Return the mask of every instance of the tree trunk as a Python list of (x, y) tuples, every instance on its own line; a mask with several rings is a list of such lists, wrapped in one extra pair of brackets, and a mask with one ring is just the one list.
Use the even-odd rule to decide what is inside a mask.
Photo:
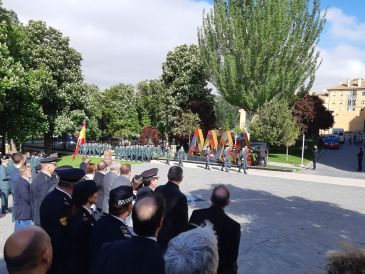
[(44, 145), (45, 153), (48, 155), (52, 153), (52, 148), (53, 144), (52, 135), (50, 132), (48, 132), (44, 134)]
[(1, 151), (2, 155), (5, 155), (6, 145), (6, 133), (4, 132), (2, 132), (1, 142), (2, 141), (1, 147)]
[(286, 161), (288, 161), (288, 147), (290, 146), (286, 145)]

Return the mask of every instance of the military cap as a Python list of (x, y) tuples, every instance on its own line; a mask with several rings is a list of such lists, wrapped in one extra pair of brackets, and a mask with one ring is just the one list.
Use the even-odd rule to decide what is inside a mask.
[(98, 191), (98, 188), (94, 180), (86, 180), (85, 181), (81, 181), (77, 183), (74, 185), (73, 196), (73, 200), (75, 204), (80, 206), (85, 204), (90, 196), (91, 196)]
[(145, 179), (156, 176), (158, 172), (158, 168), (154, 168), (146, 170), (140, 175), (143, 179)]
[(47, 157), (40, 160), (40, 163), (52, 163), (57, 161), (57, 157), (51, 156), (52, 157)]
[(72, 169), (73, 167), (69, 165), (62, 165), (64, 166), (57, 167), (55, 168), (55, 172), (58, 174), (59, 171), (62, 170), (68, 169)]
[(128, 186), (120, 186), (110, 191), (110, 195), (109, 204), (115, 206), (122, 206), (130, 203), (134, 200), (135, 196), (133, 193), (133, 191), (132, 187)]
[(58, 170), (57, 175), (61, 178), (59, 179), (65, 182), (74, 183), (75, 183), (85, 176), (85, 171), (79, 168), (72, 168), (68, 169), (62, 169)]

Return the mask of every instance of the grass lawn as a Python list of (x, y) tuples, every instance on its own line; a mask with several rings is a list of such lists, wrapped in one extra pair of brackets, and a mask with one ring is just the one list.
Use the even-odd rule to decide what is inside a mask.
[[(301, 163), (301, 154), (300, 156), (292, 155), (289, 154), (288, 157), (288, 162), (286, 159), (286, 154), (284, 153), (270, 153), (269, 156), (269, 162), (271, 161), (273, 162), (291, 164), (296, 165), (300, 165)], [(304, 158), (304, 165), (308, 164), (311, 161), (311, 157), (309, 157), (305, 155)]]
[[(79, 167), (81, 162), (82, 162), (82, 158), (81, 156), (77, 156), (74, 161), (73, 159), (72, 161), (72, 155), (68, 155), (60, 158), (60, 159), (57, 163), (58, 166), (69, 165), (70, 165), (74, 167)], [(91, 163), (98, 164), (104, 158), (98, 157), (89, 157)], [(133, 164), (137, 164), (141, 162), (129, 161), (120, 161), (122, 164), (126, 163)]]

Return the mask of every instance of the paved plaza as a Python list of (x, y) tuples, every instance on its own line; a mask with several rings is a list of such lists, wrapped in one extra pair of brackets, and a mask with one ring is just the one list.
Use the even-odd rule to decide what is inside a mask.
[[(277, 274), (314, 273), (324, 273), (325, 255), (328, 250), (337, 248), (344, 241), (348, 241), (365, 248), (365, 239), (363, 230), (365, 226), (365, 173), (358, 173), (352, 178), (348, 178), (350, 170), (335, 169), (341, 176), (334, 177), (330, 172), (321, 172), (324, 166), (320, 165), (317, 171), (308, 170), (298, 173), (279, 172), (260, 170), (248, 170), (249, 175), (240, 174), (232, 170), (228, 173), (219, 171), (219, 167), (215, 167), (210, 171), (204, 170), (203, 165), (185, 164), (184, 169), (184, 180), (181, 186), (183, 192), (201, 200), (189, 203), (190, 214), (193, 209), (209, 206), (209, 197), (213, 186), (220, 183), (226, 184), (231, 192), (231, 204), (226, 210), (230, 216), (241, 223), (242, 231), (239, 259), (239, 273)], [(166, 183), (168, 166), (158, 161), (148, 164), (133, 165), (132, 170), (133, 174), (140, 174), (143, 170), (154, 167), (159, 168), (160, 184)], [(10, 215), (0, 217), (0, 248), (3, 249), (4, 242), (13, 229)], [(342, 149), (338, 151), (326, 151), (321, 157), (334, 157), (332, 153), (342, 153)], [(2, 259), (0, 273), (6, 273)]]

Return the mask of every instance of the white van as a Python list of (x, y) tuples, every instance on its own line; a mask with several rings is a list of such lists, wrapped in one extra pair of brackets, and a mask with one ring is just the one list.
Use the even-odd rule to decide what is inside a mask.
[(333, 128), (332, 133), (333, 135), (337, 135), (339, 139), (339, 142), (343, 144), (344, 142), (344, 129), (342, 128)]

